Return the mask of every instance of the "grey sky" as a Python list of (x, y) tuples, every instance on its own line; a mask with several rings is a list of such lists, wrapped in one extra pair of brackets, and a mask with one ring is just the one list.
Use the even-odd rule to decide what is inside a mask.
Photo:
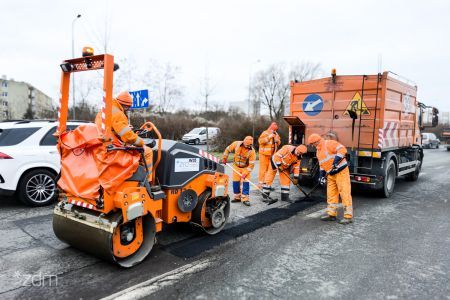
[[(217, 87), (210, 100), (218, 102), (241, 101), (246, 100), (249, 73), (274, 62), (287, 62), (308, 60), (321, 63), (326, 75), (334, 66), (339, 74), (369, 74), (378, 72), (377, 59), (380, 52), (383, 59), (383, 70), (391, 70), (413, 80), (419, 85), (419, 100), (448, 112), (450, 108), (447, 83), (450, 79), (450, 1), (275, 1), (199, 1), (33, 1), (3, 0), (1, 4), (0, 34), (0, 75), (4, 74), (17, 80), (28, 81), (56, 99), (59, 83), (59, 62), (71, 55), (71, 22), (77, 13), (83, 14), (76, 26), (76, 52), (80, 53), (82, 45), (92, 45), (98, 51), (105, 31), (105, 19), (109, 20), (110, 43), (109, 50), (116, 58), (133, 57), (136, 61), (145, 63), (150, 59), (170, 62), (182, 67), (182, 82), (189, 100), (200, 99), (200, 84), (207, 63), (211, 79)], [(261, 63), (255, 64), (256, 59), (261, 59)]]

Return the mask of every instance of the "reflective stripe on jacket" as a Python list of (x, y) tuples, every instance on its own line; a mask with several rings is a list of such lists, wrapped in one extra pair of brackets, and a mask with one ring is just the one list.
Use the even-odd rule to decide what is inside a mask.
[[(113, 133), (124, 143), (129, 144), (136, 146), (140, 146), (140, 147), (144, 145), (144, 141), (137, 134), (133, 132), (132, 128), (128, 125), (128, 119), (121, 105), (116, 101), (118, 100), (114, 99), (112, 101), (112, 121), (111, 119), (112, 129)], [(101, 130), (102, 119), (102, 115), (100, 111), (96, 117), (95, 123)]]
[(252, 146), (251, 149), (244, 147), (243, 142), (241, 141), (235, 141), (226, 148), (223, 154), (223, 159), (227, 159), (229, 154), (230, 153), (234, 153), (234, 164), (238, 167), (243, 168), (247, 168), (247, 171), (250, 172), (253, 170), (256, 158), (256, 153)]
[(296, 147), (291, 145), (285, 145), (272, 156), (272, 160), (275, 165), (281, 170), (290, 170), (294, 173), (294, 177), (298, 177), (300, 172), (300, 161), (297, 155), (294, 154)]
[(343, 145), (338, 142), (334, 140), (324, 140), (322, 144), (317, 146), (317, 151), (316, 155), (319, 162), (320, 168), (321, 170), (325, 170), (327, 172), (332, 169), (334, 160), (336, 156), (344, 159), (341, 162), (337, 167), (343, 167), (348, 164), (345, 158), (344, 158), (347, 153), (347, 149)]
[[(273, 154), (278, 148), (281, 142), (278, 133), (271, 130), (264, 130), (258, 139), (259, 145), (259, 152), (260, 154), (269, 155), (273, 155)], [(269, 137), (272, 133), (273, 137)]]

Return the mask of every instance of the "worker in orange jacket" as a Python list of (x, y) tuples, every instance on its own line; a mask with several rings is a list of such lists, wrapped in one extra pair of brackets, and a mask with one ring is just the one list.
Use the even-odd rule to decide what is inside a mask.
[[(112, 131), (114, 134), (113, 144), (120, 145), (127, 144), (139, 147), (144, 147), (145, 162), (149, 171), (149, 179), (152, 179), (153, 163), (153, 153), (152, 149), (144, 145), (144, 140), (134, 132), (129, 124), (127, 114), (131, 107), (133, 102), (133, 98), (127, 91), (123, 91), (114, 98), (112, 100), (112, 117), (111, 121), (112, 127)], [(100, 129), (102, 128), (102, 113), (101, 111), (97, 114), (95, 122)]]
[(269, 196), (276, 173), (279, 172), (281, 191), (281, 201), (289, 201), (290, 183), (290, 174), (293, 173), (294, 177), (293, 183), (297, 185), (300, 172), (300, 159), (303, 154), (307, 152), (306, 146), (302, 145), (299, 146), (285, 145), (272, 156), (270, 167), (264, 180), (263, 193), (263, 202), (269, 202), (268, 196)]
[(278, 126), (276, 122), (272, 122), (267, 130), (263, 131), (258, 140), (259, 144), (259, 187), (262, 188), (266, 174), (270, 169), (270, 163), (272, 155), (277, 151), (279, 147), (281, 142), (280, 137), (277, 132)]
[[(249, 191), (250, 189), (248, 179), (249, 181), (250, 174), (253, 170), (256, 158), (256, 153), (253, 147), (253, 137), (248, 136), (242, 141), (236, 141), (229, 145), (225, 150), (223, 154), (222, 161), (223, 165), (227, 163), (229, 153), (234, 153), (234, 157), (233, 168), (238, 172), (233, 172), (232, 180), (233, 182), (233, 186), (234, 198), (231, 202), (238, 202), (242, 201), (243, 205), (250, 206), (249, 197)], [(242, 183), (242, 196), (241, 193), (241, 181)]]
[(353, 212), (351, 190), (350, 175), (349, 170), (345, 156), (348, 153), (346, 147), (334, 140), (324, 140), (319, 134), (311, 134), (308, 138), (308, 143), (316, 147), (317, 151), (316, 153), (320, 168), (319, 182), (323, 184), (327, 183), (327, 215), (322, 217), (321, 220), (326, 221), (336, 221), (337, 209), (339, 201), (339, 195), (341, 198), (344, 209), (344, 218), (338, 222), (345, 225), (353, 222)]

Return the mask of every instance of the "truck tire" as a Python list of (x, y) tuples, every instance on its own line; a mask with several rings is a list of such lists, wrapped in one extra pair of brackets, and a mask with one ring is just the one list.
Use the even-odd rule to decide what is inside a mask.
[(408, 181), (417, 181), (417, 178), (418, 180), (422, 165), (422, 161), (420, 158), (418, 165), (417, 163), (415, 171), (406, 175), (405, 178)]
[(57, 197), (56, 178), (55, 174), (45, 169), (34, 169), (23, 175), (19, 183), (18, 190), (18, 197), (20, 201), (27, 205), (36, 207), (49, 205), (55, 201)]
[(392, 159), (390, 159), (387, 164), (385, 170), (385, 172), (383, 178), (383, 186), (380, 191), (382, 196), (386, 198), (389, 198), (393, 193), (395, 185), (397, 171), (395, 161)]

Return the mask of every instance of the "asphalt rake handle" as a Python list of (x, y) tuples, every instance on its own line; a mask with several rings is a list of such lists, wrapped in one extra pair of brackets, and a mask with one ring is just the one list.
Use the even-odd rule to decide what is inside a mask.
[[(249, 182), (249, 183), (265, 196), (269, 199), (268, 205), (270, 205), (275, 203), (279, 200), (277, 199), (272, 198), (267, 194), (260, 188), (255, 184), (253, 182), (246, 178), (245, 181)], [(224, 165), (230, 168), (230, 169), (241, 177), (242, 177), (242, 174), (237, 170), (227, 163)]]

